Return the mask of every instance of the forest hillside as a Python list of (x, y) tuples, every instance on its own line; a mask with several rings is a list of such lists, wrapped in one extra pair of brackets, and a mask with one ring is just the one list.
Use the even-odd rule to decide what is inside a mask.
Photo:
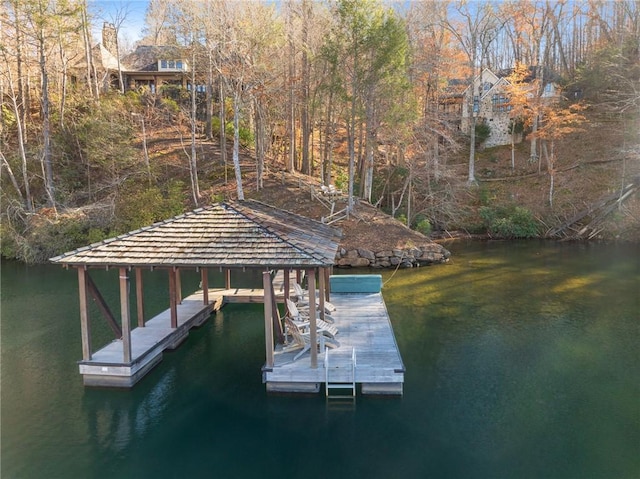
[(125, 38), (126, 8), (107, 20), (85, 0), (62, 2), (37, 0), (7, 3), (0, 13), (0, 227), (2, 256), (39, 263), (62, 252), (109, 238), (220, 200), (253, 198), (339, 226), (345, 231), (344, 247), (360, 247), (372, 238), (390, 248), (399, 247), (424, 234), (434, 239), (474, 235), (495, 238), (546, 238), (582, 240), (639, 241), (640, 235), (640, 9), (637, 1), (531, 2), (387, 2), (379, 0), (289, 0), (276, 8), (271, 2), (149, 0), (143, 38), (132, 44)]

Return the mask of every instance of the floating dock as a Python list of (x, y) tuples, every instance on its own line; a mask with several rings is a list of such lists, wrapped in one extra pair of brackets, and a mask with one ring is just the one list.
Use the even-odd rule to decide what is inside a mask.
[[(359, 385), (361, 394), (402, 395), (405, 369), (395, 338), (389, 316), (381, 293), (331, 293), (331, 303), (336, 307), (336, 311), (330, 314), (339, 333), (336, 337), (341, 347), (329, 351), (332, 366), (339, 366), (336, 361), (351, 361), (351, 355), (340, 353), (355, 351), (355, 382)], [(263, 369), (263, 378), (268, 392), (303, 393), (318, 393), (326, 380), (326, 372), (324, 366), (324, 354), (318, 354), (318, 368), (310, 368), (310, 353), (306, 354), (294, 361), (297, 351), (283, 352), (281, 347), (277, 347), (274, 357), (274, 367)], [(345, 377), (334, 377), (333, 382), (347, 382), (351, 364), (342, 364)]]

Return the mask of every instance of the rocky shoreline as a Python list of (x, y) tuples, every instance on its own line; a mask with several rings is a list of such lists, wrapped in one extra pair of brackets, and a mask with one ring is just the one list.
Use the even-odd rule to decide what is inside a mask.
[(340, 248), (336, 256), (335, 266), (339, 268), (363, 268), (368, 267), (376, 269), (393, 268), (409, 268), (443, 263), (447, 262), (451, 255), (449, 251), (441, 245), (436, 243), (429, 243), (424, 245), (403, 249), (375, 250), (364, 248), (350, 249)]

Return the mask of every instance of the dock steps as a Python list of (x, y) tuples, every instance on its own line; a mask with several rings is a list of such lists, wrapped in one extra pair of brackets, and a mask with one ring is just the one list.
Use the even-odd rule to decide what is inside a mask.
[[(325, 376), (325, 394), (327, 399), (339, 399), (341, 400), (350, 399), (355, 401), (356, 393), (356, 353), (355, 348), (351, 349), (341, 350), (340, 348), (331, 350), (326, 347), (324, 360)], [(344, 391), (338, 395), (337, 391)]]

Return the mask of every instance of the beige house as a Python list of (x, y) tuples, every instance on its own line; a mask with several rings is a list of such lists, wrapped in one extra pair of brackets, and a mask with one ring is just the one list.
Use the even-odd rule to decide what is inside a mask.
[[(463, 99), (461, 107), (461, 128), (462, 132), (468, 132), (472, 115), (476, 117), (476, 123), (486, 122), (491, 127), (491, 134), (484, 143), (484, 147), (491, 147), (511, 144), (510, 124), (512, 107), (509, 100), (508, 87), (510, 83), (506, 74), (497, 74), (489, 69), (484, 69), (481, 75), (476, 76), (472, 84), (466, 88), (463, 94)], [(559, 93), (557, 85), (551, 81), (545, 84), (542, 98), (549, 101), (558, 97)], [(516, 140), (516, 142), (522, 141), (521, 134)], [(470, 100), (473, 95), (473, 101)]]
[(134, 52), (122, 58), (123, 68), (123, 77), (125, 85), (125, 90), (133, 90), (141, 88), (148, 88), (155, 94), (163, 85), (174, 85), (187, 88), (189, 66), (187, 60), (183, 58), (184, 52), (179, 47), (167, 46), (138, 45)]
[(133, 52), (125, 56), (118, 62), (115, 27), (111, 24), (105, 22), (102, 31), (102, 42), (95, 45), (92, 49), (92, 69), (88, 68), (85, 58), (79, 58), (70, 68), (71, 80), (75, 82), (80, 81), (88, 81), (88, 74), (103, 92), (112, 89), (119, 89), (119, 70), (121, 71), (125, 90), (133, 90), (143, 88), (147, 88), (154, 93), (160, 90), (163, 85), (173, 85), (188, 88), (189, 62), (184, 57), (184, 50), (176, 46), (138, 45)]

